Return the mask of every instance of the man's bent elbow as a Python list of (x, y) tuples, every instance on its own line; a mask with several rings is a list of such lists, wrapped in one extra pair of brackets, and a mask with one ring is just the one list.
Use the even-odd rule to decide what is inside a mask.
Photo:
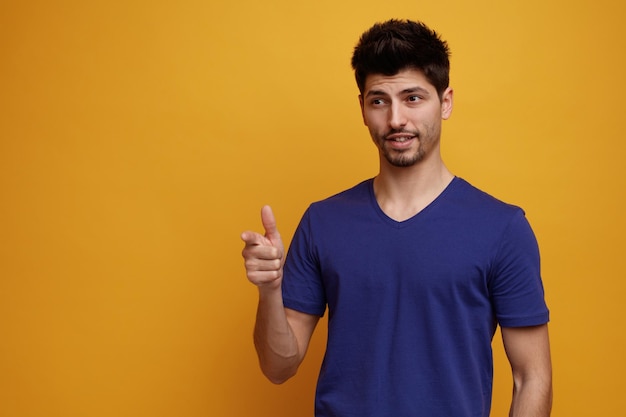
[(282, 384), (288, 380), (296, 374), (297, 369), (284, 369), (282, 370), (268, 369), (262, 366), (261, 369), (266, 378), (272, 383), (278, 385)]

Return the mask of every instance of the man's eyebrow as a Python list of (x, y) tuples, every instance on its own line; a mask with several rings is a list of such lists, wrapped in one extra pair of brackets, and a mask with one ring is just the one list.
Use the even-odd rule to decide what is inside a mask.
[[(419, 93), (425, 95), (430, 95), (429, 91), (426, 89), (422, 87), (416, 86), (417, 87), (413, 87), (407, 88), (401, 91), (400, 94), (406, 94)], [(367, 92), (365, 97), (378, 96), (386, 96), (390, 95), (386, 92), (381, 90), (370, 90)]]
[(428, 95), (430, 94), (428, 90), (422, 87), (416, 86), (417, 87), (408, 88), (402, 91), (403, 94), (419, 93), (424, 95)]
[(370, 90), (366, 93), (366, 97), (375, 96), (385, 96), (389, 95), (384, 91), (380, 90)]

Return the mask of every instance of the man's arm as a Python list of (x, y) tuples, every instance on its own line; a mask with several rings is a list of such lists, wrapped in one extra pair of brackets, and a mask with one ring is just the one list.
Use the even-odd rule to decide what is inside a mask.
[(254, 341), (261, 369), (266, 377), (275, 384), (281, 384), (296, 374), (298, 368), (305, 356), (311, 336), (317, 324), (319, 317), (284, 308), (273, 307), (271, 302), (264, 300), (264, 296), (260, 295), (259, 304), (254, 332)]
[(269, 380), (278, 384), (284, 382), (295, 374), (306, 353), (311, 336), (318, 321), (319, 317), (284, 308), (282, 296), (282, 284), (284, 257), (284, 247), (276, 226), (276, 222), (269, 206), (265, 206), (261, 213), (262, 221), (265, 231), (264, 236), (254, 232), (244, 232), (241, 237), (245, 244), (242, 254), (245, 261), (247, 277), (259, 289), (259, 300), (254, 335), (254, 341), (261, 369)]
[(548, 330), (547, 324), (539, 326), (514, 328), (502, 328), (502, 335), (504, 346), (512, 371), (514, 384), (512, 404), (509, 415), (511, 417), (550, 417), (552, 402), (552, 374)]

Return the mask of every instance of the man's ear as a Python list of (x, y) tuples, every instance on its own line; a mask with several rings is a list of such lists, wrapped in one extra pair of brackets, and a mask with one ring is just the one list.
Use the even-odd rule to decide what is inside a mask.
[(442, 95), (441, 100), (441, 115), (442, 119), (447, 120), (451, 115), (453, 107), (453, 92), (452, 88), (448, 87)]
[(358, 97), (361, 110), (362, 120), (363, 118), (363, 122), (367, 127), (366, 119), (365, 121), (364, 104), (364, 100), (362, 94), (358, 94), (360, 95)]

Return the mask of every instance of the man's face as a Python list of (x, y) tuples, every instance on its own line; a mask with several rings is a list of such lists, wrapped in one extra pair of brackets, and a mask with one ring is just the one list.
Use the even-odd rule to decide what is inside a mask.
[(412, 166), (426, 159), (433, 153), (433, 149), (438, 149), (441, 130), (441, 120), (449, 118), (452, 108), (452, 91), (449, 87), (440, 99), (435, 88), (419, 70), (408, 69), (391, 76), (376, 74), (366, 77), (365, 87), (360, 99), (364, 123), (368, 128), (372, 138), (380, 153), (389, 164), (396, 167), (407, 167)]

